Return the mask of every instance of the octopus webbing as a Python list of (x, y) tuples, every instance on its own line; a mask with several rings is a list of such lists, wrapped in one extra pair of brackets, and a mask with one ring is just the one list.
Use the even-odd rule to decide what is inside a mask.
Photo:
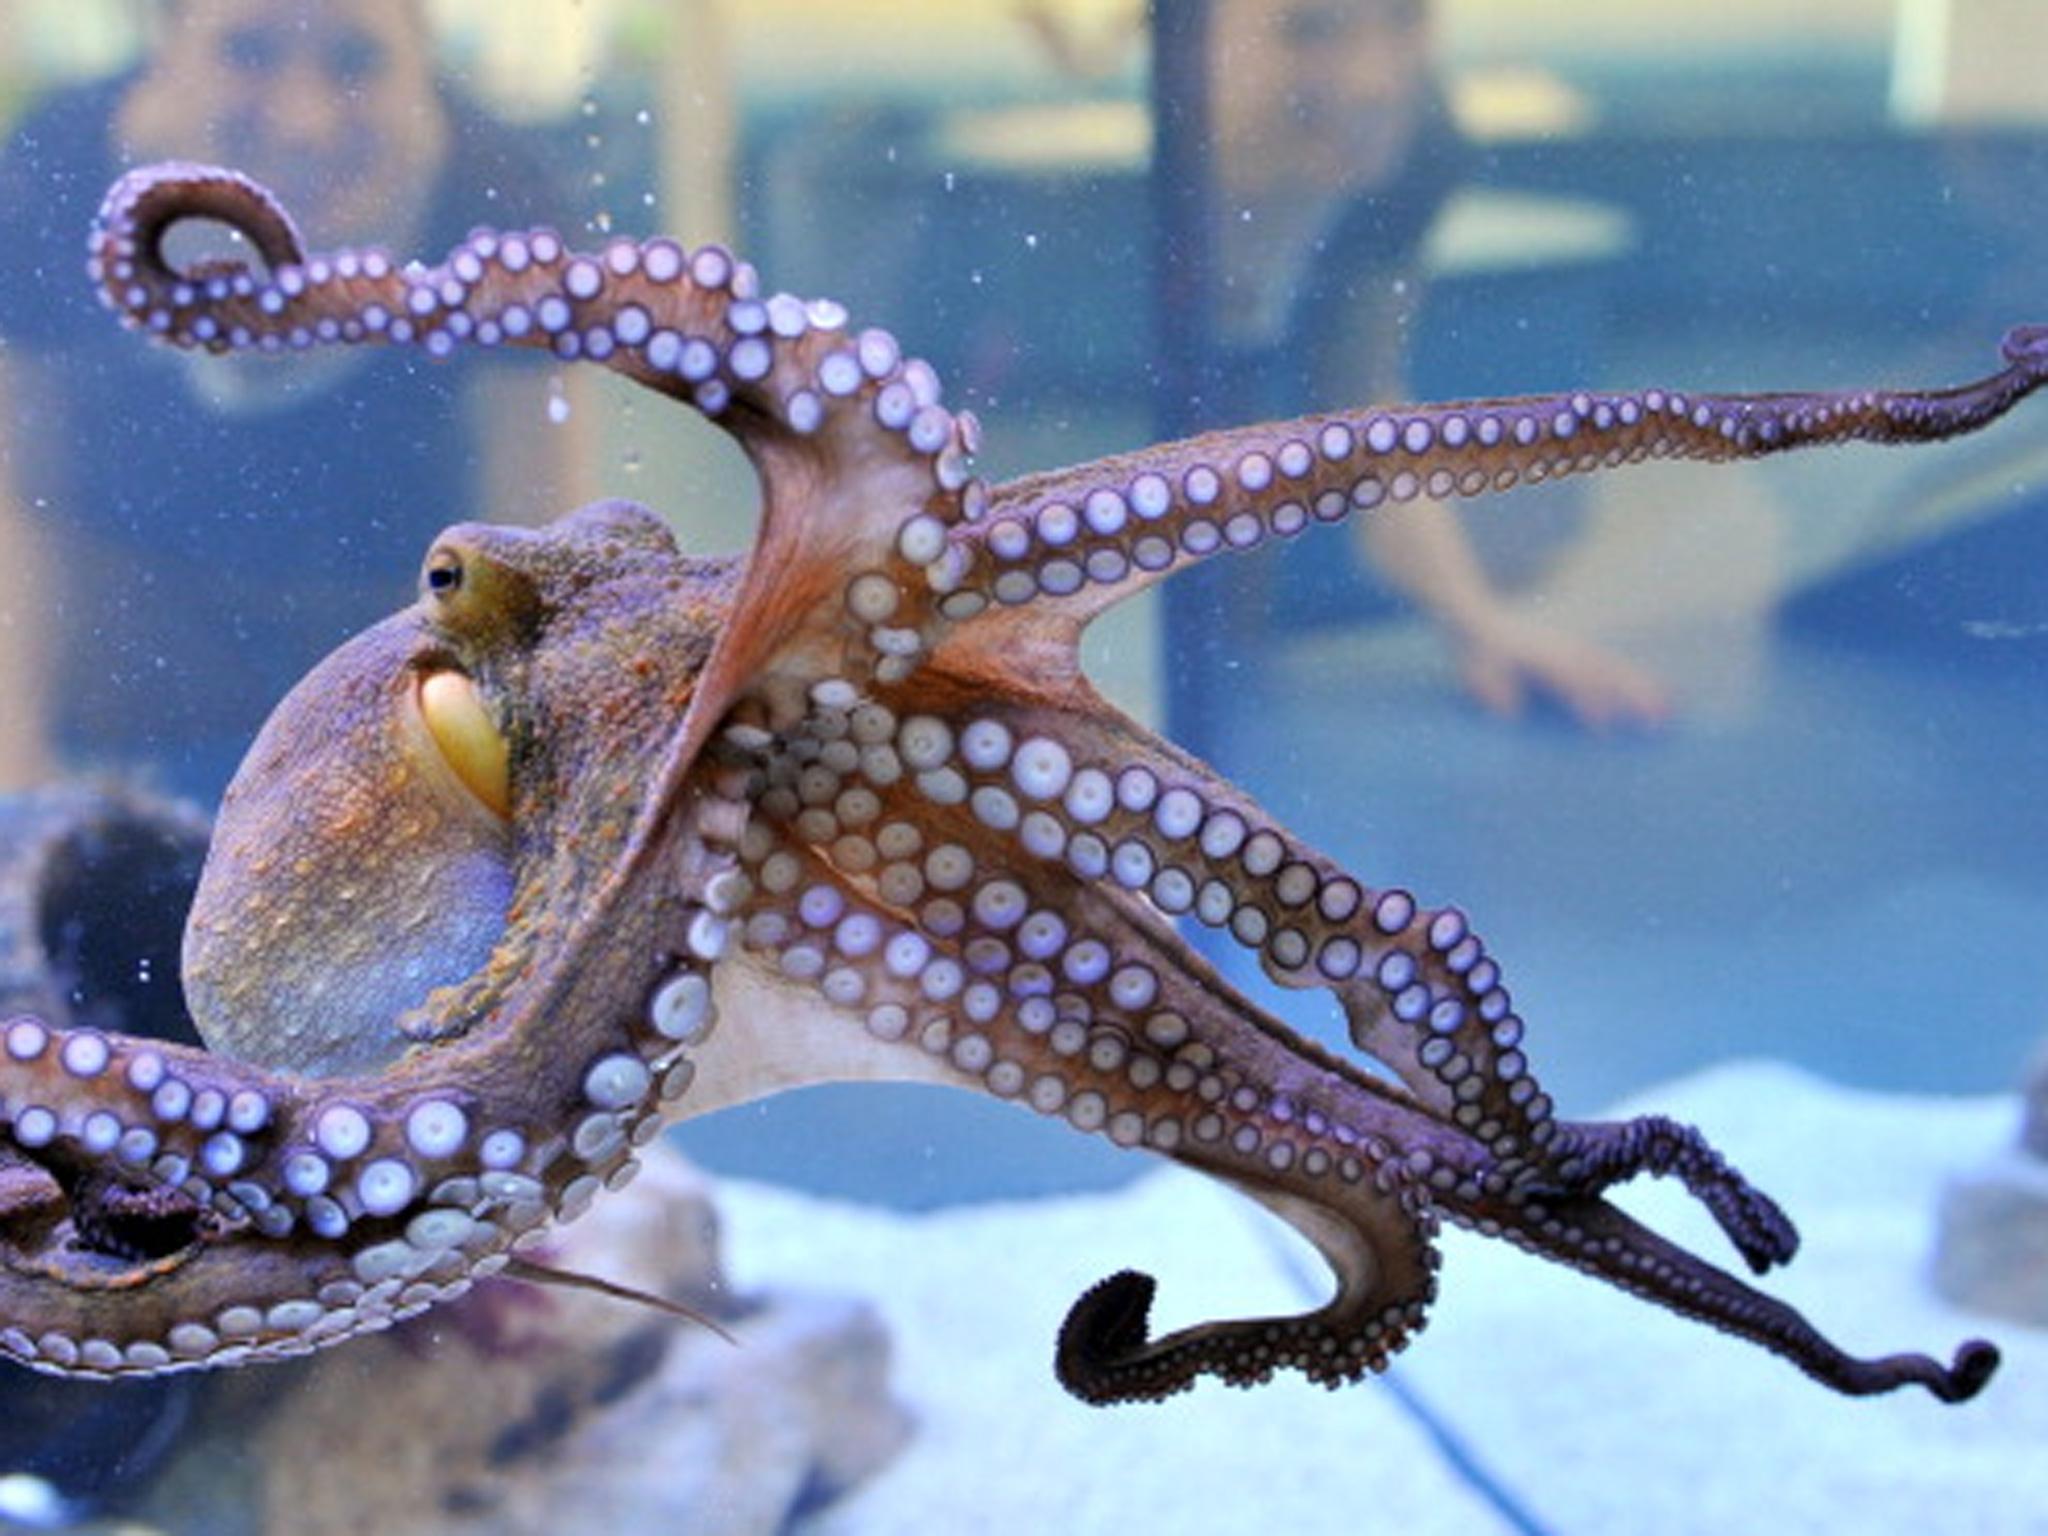
[[(186, 988), (208, 1051), (17, 1019), (0, 1029), (0, 1352), (45, 1372), (140, 1375), (302, 1354), (416, 1313), (503, 1269), (635, 1172), (634, 1151), (670, 1121), (815, 1080), (916, 1079), (977, 1090), (1222, 1178), (1297, 1226), (1329, 1261), (1334, 1294), (1309, 1314), (1208, 1322), (1153, 1336), (1149, 1276), (1114, 1273), (1074, 1304), (1056, 1343), (1058, 1379), (1091, 1403), (1166, 1397), (1206, 1374), (1244, 1385), (1290, 1369), (1332, 1386), (1380, 1369), (1425, 1322), (1447, 1217), (1761, 1346), (1845, 1394), (1917, 1384), (1950, 1403), (1976, 1394), (1999, 1358), (1978, 1340), (1953, 1355), (1851, 1356), (1790, 1307), (1652, 1232), (1604, 1197), (1640, 1173), (1679, 1178), (1758, 1274), (1794, 1256), (1794, 1226), (1694, 1129), (1665, 1119), (1566, 1121), (1536, 1081), (1503, 972), (1459, 909), (1363, 882), (1277, 825), (1237, 787), (1103, 701), (1079, 670), (1079, 634), (1105, 608), (1193, 563), (1389, 503), (1467, 495), (1654, 458), (1739, 459), (1830, 443), (1938, 440), (1988, 425), (2048, 377), (2048, 327), (2012, 330), (1997, 373), (1955, 389), (1727, 395), (1648, 389), (1371, 408), (1224, 431), (989, 486), (970, 473), (978, 426), (945, 406), (933, 370), (832, 303), (772, 293), (724, 248), (621, 238), (579, 254), (552, 231), (478, 232), (431, 268), (370, 250), (311, 255), (267, 191), (229, 170), (169, 164), (117, 182), (91, 238), (91, 273), (124, 323), (172, 346), (275, 353), (335, 344), (532, 347), (600, 364), (696, 409), (739, 440), (762, 481), (762, 527), (745, 557), (688, 556), (645, 508), (605, 501), (540, 530), (455, 526), (427, 554), (417, 603), (338, 649), (282, 701), (229, 789), (186, 935)], [(1299, 1037), (1221, 979), (1181, 933), (1196, 924), (1254, 953), (1276, 985), (1329, 991), (1377, 1072)], [(192, 217), (229, 224), (261, 259), (180, 270), (164, 254), (166, 230)]]

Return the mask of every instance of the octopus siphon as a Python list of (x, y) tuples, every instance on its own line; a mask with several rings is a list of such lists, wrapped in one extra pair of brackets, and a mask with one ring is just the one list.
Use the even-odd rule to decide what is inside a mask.
[[(229, 789), (185, 937), (185, 987), (206, 1051), (17, 1018), (0, 1027), (0, 1355), (66, 1376), (141, 1375), (302, 1355), (417, 1313), (500, 1271), (634, 1174), (636, 1150), (671, 1121), (819, 1080), (918, 1080), (976, 1090), (1221, 1178), (1296, 1226), (1329, 1262), (1334, 1293), (1307, 1314), (1206, 1322), (1154, 1336), (1150, 1276), (1117, 1272), (1076, 1301), (1056, 1340), (1058, 1379), (1090, 1403), (1164, 1398), (1208, 1375), (1246, 1385), (1289, 1369), (1331, 1386), (1377, 1371), (1421, 1328), (1436, 1291), (1443, 1219), (1507, 1241), (1767, 1349), (1844, 1394), (1918, 1385), (1951, 1403), (1977, 1394), (1998, 1363), (1993, 1346), (1857, 1358), (1788, 1306), (1654, 1233), (1604, 1197), (1641, 1173), (1679, 1178), (1757, 1274), (1794, 1256), (1795, 1227), (1694, 1129), (1658, 1115), (1618, 1122), (1561, 1119), (1534, 1074), (1503, 972), (1460, 910), (1362, 881), (1285, 831), (1234, 785), (1108, 704), (1080, 673), (1077, 640), (1097, 613), (1198, 561), (1416, 498), (1464, 497), (1655, 458), (1738, 460), (1840, 441), (1929, 442), (1988, 425), (2048, 378), (2048, 326), (2010, 331), (1998, 372), (1953, 389), (1723, 395), (1652, 389), (1370, 408), (1220, 432), (991, 485), (971, 474), (977, 422), (944, 406), (934, 371), (830, 302), (771, 293), (723, 248), (621, 238), (578, 254), (553, 231), (479, 231), (431, 268), (371, 250), (311, 254), (268, 192), (232, 170), (170, 164), (129, 173), (110, 190), (90, 242), (90, 272), (124, 324), (175, 347), (273, 352), (355, 344), (536, 347), (604, 366), (695, 409), (737, 438), (761, 478), (762, 526), (745, 556), (685, 555), (653, 512), (608, 500), (538, 530), (457, 525), (427, 552), (416, 603), (339, 648), (282, 700)], [(1277, 986), (1327, 989), (1374, 1070), (1299, 1037), (1218, 976), (1182, 932), (1197, 924), (1252, 952)], [(174, 265), (164, 236), (187, 218), (228, 224), (261, 261)]]

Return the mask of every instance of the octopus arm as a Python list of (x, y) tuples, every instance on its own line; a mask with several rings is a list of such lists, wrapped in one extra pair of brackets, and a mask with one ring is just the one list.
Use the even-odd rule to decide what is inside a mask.
[(1964, 1341), (1947, 1364), (1925, 1354), (1907, 1352), (1872, 1358), (1855, 1357), (1824, 1336), (1796, 1308), (1757, 1290), (1660, 1236), (1603, 1199), (1570, 1198), (1553, 1203), (1530, 1201), (1508, 1206), (1495, 1202), (1459, 1213), (1458, 1219), (1495, 1233), (1522, 1247), (1571, 1266), (1669, 1310), (1761, 1346), (1837, 1392), (1857, 1396), (1875, 1395), (1916, 1384), (1947, 1404), (1967, 1401), (1982, 1389), (2000, 1362), (1996, 1346), (1977, 1338)]
[[(1749, 1338), (1850, 1392), (1918, 1382), (1941, 1394), (1973, 1392), (1996, 1355), (1972, 1343), (1949, 1369), (1916, 1355), (1859, 1363), (1791, 1311), (1650, 1233), (1599, 1198), (1603, 1191), (1640, 1172), (1681, 1178), (1756, 1270), (1789, 1259), (1797, 1244), (1792, 1224), (1693, 1130), (1657, 1116), (1621, 1123), (1560, 1123), (1528, 1076), (1499, 972), (1453, 909), (1425, 911), (1407, 893), (1370, 891), (1296, 840), (1203, 766), (1093, 700), (1055, 700), (1015, 679), (949, 672), (950, 648), (918, 682), (917, 714), (898, 717), (882, 702), (814, 713), (764, 765), (748, 873), (774, 905), (747, 933), (774, 952), (777, 964), (866, 1011), (866, 1028), (949, 1058), (966, 1083), (1203, 1168), (1274, 1206), (1325, 1252), (1340, 1282), (1331, 1306), (1304, 1319), (1210, 1323), (1153, 1341), (1145, 1334), (1151, 1280), (1121, 1273), (1082, 1298), (1062, 1335), (1058, 1366), (1069, 1387), (1092, 1401), (1165, 1394), (1206, 1371), (1240, 1381), (1284, 1365), (1330, 1380), (1378, 1366), (1421, 1321), (1434, 1262), (1427, 1239), (1439, 1211)], [(1358, 1044), (1397, 1072), (1401, 1087), (1370, 1078), (1264, 1015), (1175, 939), (1170, 925), (1187, 914), (1229, 933), (1285, 985), (1328, 987), (1344, 1006)]]
[[(979, 426), (942, 405), (936, 374), (879, 329), (850, 333), (839, 305), (761, 292), (753, 269), (719, 248), (617, 238), (596, 253), (573, 253), (553, 231), (479, 231), (435, 266), (399, 266), (379, 250), (307, 255), (287, 214), (262, 187), (233, 171), (175, 163), (135, 170), (110, 189), (93, 236), (91, 266), (105, 303), (133, 327), (185, 348), (279, 351), (325, 344), (411, 343), (444, 357), (461, 345), (530, 346), (597, 363), (695, 407), (735, 436), (763, 476), (764, 516), (736, 609), (745, 618), (721, 637), (663, 783), (670, 790), (731, 707), (749, 699), (777, 726), (800, 717), (814, 693), (847, 698), (909, 677), (946, 635), (995, 609), (1055, 610), (1038, 634), (1059, 641), (1110, 604), (1193, 561), (1394, 501), (1468, 495), (1655, 457), (1728, 459), (1846, 440), (1919, 441), (1970, 432), (1999, 416), (2048, 377), (2048, 328), (2018, 327), (2005, 338), (2001, 371), (1958, 389), (1719, 395), (1670, 390), (1571, 393), (1329, 414), (1221, 432), (986, 488), (967, 472)], [(233, 262), (180, 272), (163, 253), (166, 231), (185, 217), (212, 217), (243, 233), (268, 267), (265, 275)]]
[[(676, 762), (687, 763), (716, 721), (744, 693), (785, 719), (826, 678), (843, 690), (907, 675), (937, 634), (947, 530), (979, 514), (984, 489), (966, 470), (979, 435), (973, 416), (944, 408), (935, 372), (880, 329), (853, 331), (837, 303), (762, 292), (754, 269), (714, 244), (690, 252), (668, 239), (614, 239), (598, 252), (573, 252), (555, 231), (479, 231), (434, 266), (401, 265), (377, 249), (307, 254), (289, 216), (262, 186), (229, 169), (175, 163), (131, 171), (109, 190), (93, 235), (91, 265), (104, 301), (129, 325), (172, 345), (216, 351), (286, 351), (322, 345), (414, 344), (441, 358), (463, 345), (532, 347), (601, 365), (695, 409), (735, 437), (762, 476), (763, 519), (730, 627), (709, 663)], [(164, 254), (164, 237), (177, 222), (195, 216), (224, 222), (251, 242), (268, 271), (230, 262), (182, 272)]]
[[(45, 1373), (91, 1376), (142, 1375), (288, 1353), (390, 1321), (404, 1282), (395, 1272), (372, 1278), (359, 1263), (378, 1241), (404, 1248), (404, 1221), (424, 1204), (420, 1163), (391, 1132), (414, 1110), (423, 1133), (465, 1113), (466, 1096), (423, 1093), (401, 1106), (372, 1080), (313, 1084), (194, 1049), (17, 1019), (5, 1027), (0, 1090), (12, 1143), (0, 1172), (0, 1349)], [(428, 1225), (482, 1231), (482, 1223), (450, 1213)]]
[[(658, 1131), (695, 1075), (691, 1049), (714, 1020), (712, 970), (722, 947), (729, 897), (716, 796), (698, 796), (668, 892), (631, 901), (600, 892), (587, 919), (630, 935), (612, 946), (571, 934), (522, 961), (523, 980), (472, 1031), (413, 1047), (399, 1070), (314, 1079), (195, 1049), (20, 1018), (0, 1026), (0, 1227), (0, 1351), (40, 1371), (103, 1379), (292, 1356), (407, 1318), (503, 1269), (520, 1242), (581, 1214), (602, 1190), (632, 1175), (632, 1149)], [(599, 1011), (566, 1046), (558, 1022), (572, 997), (631, 1000)], [(656, 934), (684, 935), (680, 955)]]
[(2005, 336), (1998, 372), (1947, 390), (1873, 389), (1761, 394), (1711, 394), (1672, 389), (1598, 391), (1370, 408), (1222, 431), (1001, 483), (990, 490), (986, 516), (949, 534), (957, 590), (949, 612), (978, 601), (1010, 608), (1056, 609), (1075, 628), (1124, 597), (1213, 554), (1245, 549), (1391, 504), (1472, 496), (1652, 459), (1747, 459), (1840, 442), (1911, 443), (1969, 434), (1999, 417), (2048, 379), (2048, 328), (2023, 325)]
[[(1293, 1367), (1331, 1385), (1379, 1368), (1422, 1323), (1437, 1264), (1429, 1199), (1401, 1162), (1401, 1148), (1436, 1130), (1396, 1091), (1317, 1051), (1230, 989), (1126, 893), (1077, 887), (1072, 874), (1005, 843), (947, 804), (920, 804), (921, 790), (903, 783), (833, 796), (854, 831), (831, 833), (786, 783), (770, 783), (743, 851), (752, 888), (740, 934), (746, 963), (785, 995), (772, 1009), (732, 1013), (727, 1051), (746, 1094), (787, 1084), (763, 1082), (762, 1052), (787, 1063), (787, 1080), (879, 1077), (940, 1082), (1015, 1102), (1126, 1147), (1145, 1147), (1224, 1179), (1280, 1212), (1328, 1257), (1338, 1281), (1330, 1301), (1304, 1315), (1208, 1322), (1151, 1339), (1142, 1325), (1153, 1282), (1126, 1271), (1080, 1300), (1060, 1337), (1059, 1375), (1075, 1394), (1098, 1403), (1168, 1396), (1207, 1372), (1244, 1385)], [(804, 786), (814, 805), (829, 785), (810, 773)], [(701, 1069), (717, 1073), (716, 1054), (704, 1052)]]

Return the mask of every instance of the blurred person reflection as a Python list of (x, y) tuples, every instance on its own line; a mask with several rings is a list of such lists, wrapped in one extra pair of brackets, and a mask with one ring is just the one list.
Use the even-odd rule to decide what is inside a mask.
[(168, 157), (236, 165), (276, 189), (313, 248), (372, 242), (404, 254), (443, 252), (475, 224), (560, 220), (537, 149), (437, 80), (421, 0), (158, 0), (154, 49), (131, 75), (57, 93), (28, 112), (0, 158), (0, 460), (0, 788), (30, 783), (64, 769), (148, 765), (163, 786), (211, 801), (269, 708), (320, 654), (403, 600), (427, 540), (443, 525), (472, 516), (526, 521), (568, 501), (570, 434), (547, 426), (544, 368), (441, 369), (398, 349), (279, 360), (175, 355), (139, 346), (100, 313), (82, 271), (83, 231), (119, 169)]
[[(374, 242), (406, 255), (447, 250), (474, 224), (562, 221), (538, 149), (437, 81), (420, 0), (162, 0), (150, 55), (128, 76), (59, 92), (31, 107), (0, 158), (0, 613), (0, 790), (86, 767), (145, 768), (163, 787), (212, 801), (271, 706), (325, 651), (404, 601), (431, 535), (462, 518), (526, 520), (573, 503), (568, 433), (547, 423), (545, 368), (512, 363), (447, 370), (397, 348), (281, 360), (177, 355), (140, 345), (101, 314), (83, 272), (84, 232), (104, 190), (123, 167), (174, 157), (238, 166), (276, 189), (312, 247)], [(0, 1372), (0, 1474), (35, 1473), (39, 1485), (0, 1476), (0, 1524), (23, 1487), (48, 1487), (86, 1507), (133, 1499), (172, 1452), (206, 1377), (98, 1386)]]
[[(1217, 214), (1214, 329), (1243, 393), (1230, 402), (1233, 414), (1277, 417), (1412, 398), (1405, 342), (1425, 296), (1422, 245), (1472, 159), (1433, 68), (1432, 16), (1427, 0), (1214, 0), (1210, 36), (1210, 104)], [(1421, 606), (1454, 646), (1465, 688), (1489, 710), (1512, 715), (1536, 692), (1590, 727), (1657, 720), (1668, 708), (1662, 685), (1633, 664), (1545, 622), (1495, 589), (1450, 506), (1422, 503), (1354, 520), (1354, 549), (1398, 592)], [(1326, 546), (1275, 551), (1284, 595), (1289, 562), (1328, 562)]]

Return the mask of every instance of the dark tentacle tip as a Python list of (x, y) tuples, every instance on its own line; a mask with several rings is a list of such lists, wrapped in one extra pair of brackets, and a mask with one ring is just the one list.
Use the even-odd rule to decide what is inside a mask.
[(1729, 1170), (1728, 1183), (1698, 1192), (1712, 1215), (1753, 1274), (1762, 1275), (1793, 1259), (1801, 1242), (1796, 1226), (1772, 1198)]
[(1952, 1363), (1942, 1378), (1929, 1388), (1944, 1403), (1959, 1404), (1968, 1401), (1979, 1393), (1995, 1372), (2001, 1360), (2000, 1352), (1994, 1344), (1982, 1339), (1970, 1339), (1959, 1346)]
[(229, 272), (241, 264), (231, 261), (210, 263), (193, 272), (179, 271), (164, 257), (163, 240), (173, 226), (189, 218), (219, 222), (247, 240), (271, 273), (305, 262), (304, 244), (290, 216), (267, 188), (238, 172), (224, 168), (188, 163), (168, 163), (128, 171), (109, 192), (102, 220), (129, 227), (138, 258), (173, 280), (201, 281), (217, 272)]
[(2006, 332), (2001, 344), (2001, 352), (2004, 360), (2011, 365), (2048, 365), (2048, 325), (2017, 325)]
[(1072, 1306), (1060, 1330), (1054, 1364), (1059, 1381), (1073, 1395), (1091, 1403), (1106, 1404), (1121, 1399), (1110, 1377), (1115, 1367), (1143, 1349), (1148, 1341), (1148, 1314), (1157, 1286), (1152, 1276), (1126, 1269), (1110, 1276), (1083, 1294)]

